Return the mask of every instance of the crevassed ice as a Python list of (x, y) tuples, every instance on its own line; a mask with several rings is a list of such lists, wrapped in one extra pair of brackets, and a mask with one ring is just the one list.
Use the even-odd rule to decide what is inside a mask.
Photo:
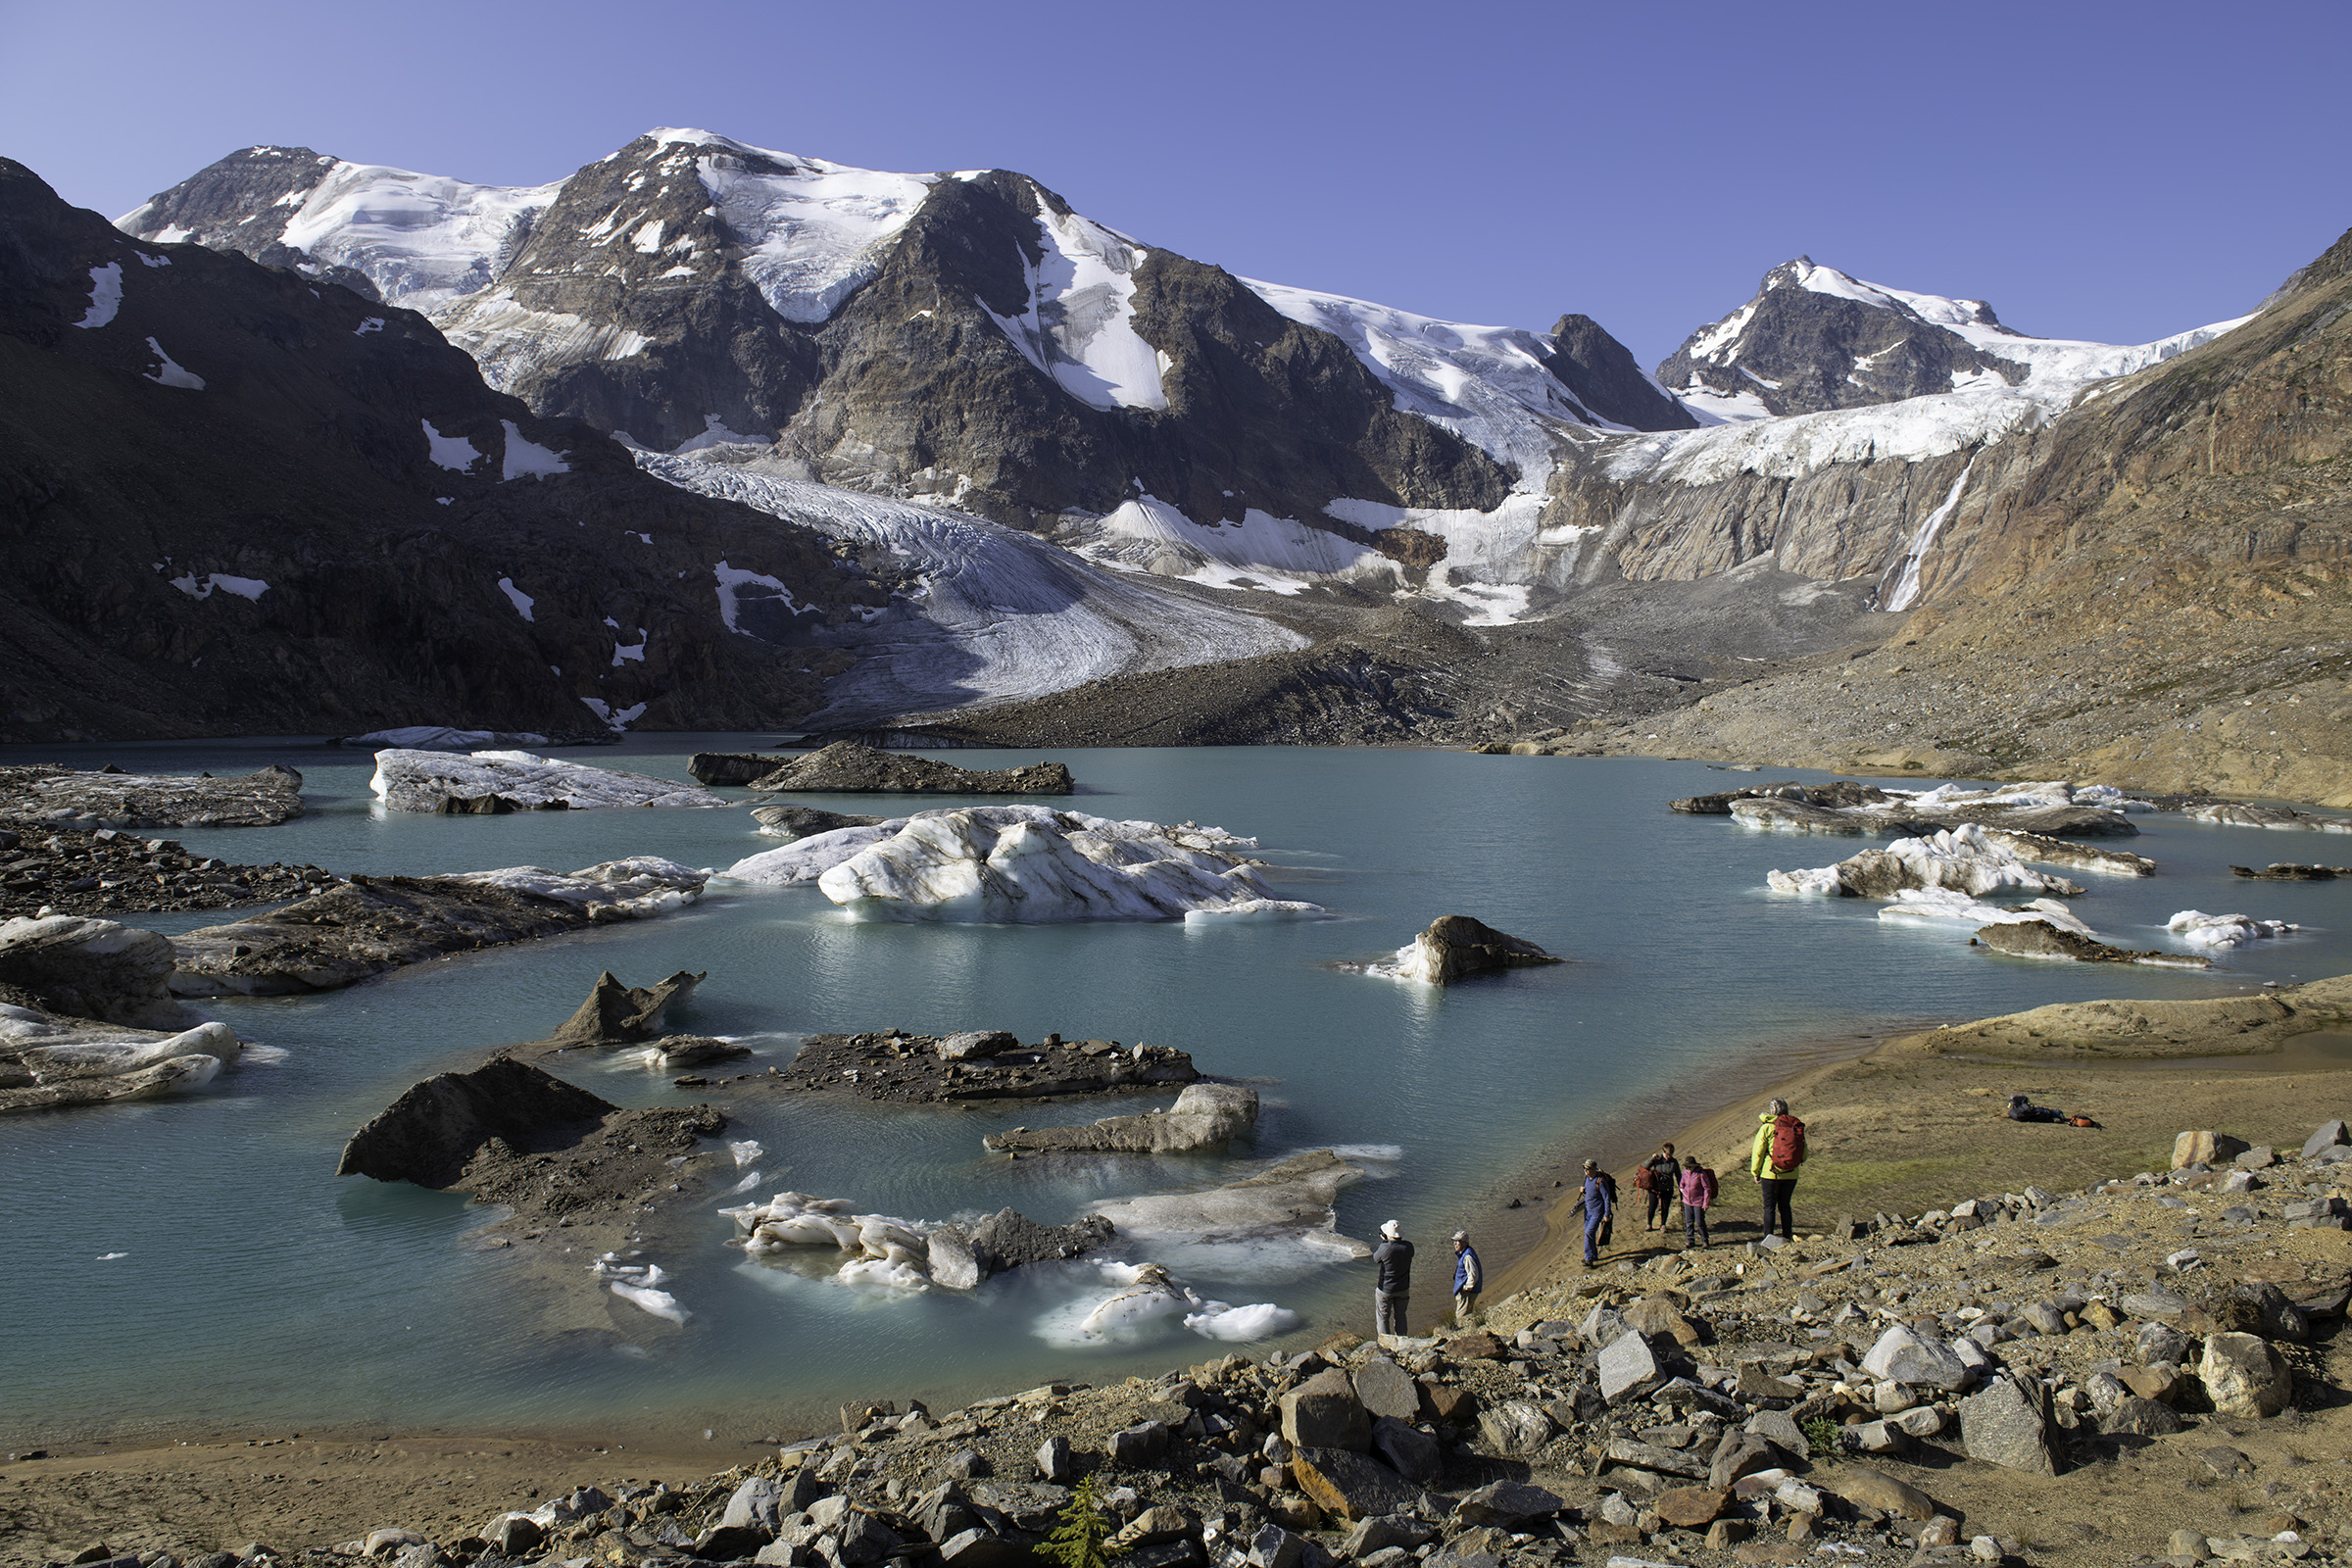
[(282, 243), (328, 263), (351, 268), (371, 279), (385, 301), (426, 312), (489, 285), (527, 224), (556, 200), (563, 181), (527, 188), (487, 186), (392, 168), (338, 162), (289, 217), (280, 235)]

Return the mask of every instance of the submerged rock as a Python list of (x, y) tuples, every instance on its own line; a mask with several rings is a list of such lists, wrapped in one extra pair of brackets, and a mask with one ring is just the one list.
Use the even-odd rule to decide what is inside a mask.
[(994, 1151), (1058, 1152), (1185, 1152), (1223, 1146), (1254, 1129), (1258, 1112), (1257, 1091), (1242, 1085), (1196, 1083), (1184, 1089), (1168, 1111), (1105, 1118), (1090, 1124), (1033, 1129), (1022, 1128), (986, 1136), (983, 1146)]
[(723, 798), (668, 780), (545, 758), (521, 751), (486, 751), (458, 756), (427, 751), (391, 749), (376, 753), (371, 789), (390, 809), (442, 814), (502, 814), (524, 809), (577, 809), (632, 807), (710, 808), (729, 805)]
[(226, 827), (274, 825), (302, 815), (305, 808), (300, 794), (303, 776), (292, 768), (272, 764), (246, 775), (226, 778), (141, 775), (113, 771), (79, 771), (52, 765), (0, 766), (0, 816), (47, 826), (123, 829), (179, 826)]
[(44, 918), (13, 918), (0, 923), (0, 985), (15, 988), (34, 1000), (46, 1011), (143, 1029), (173, 1031), (192, 1027), (201, 1021), (197, 1014), (172, 999), (171, 986), (175, 960), (172, 943), (159, 934), (109, 920), (55, 914)]
[(2308, 863), (2274, 862), (2260, 870), (2234, 865), (2230, 867), (2232, 874), (2242, 878), (2287, 881), (2318, 881), (2352, 878), (2352, 867)]
[[(1032, 1047), (997, 1038), (1002, 1033), (974, 1031), (944, 1038), (893, 1033), (810, 1036), (782, 1071), (759, 1076), (753, 1083), (792, 1090), (848, 1093), (869, 1100), (924, 1102), (1015, 1099), (1126, 1092), (1192, 1083), (1200, 1076), (1188, 1053), (1168, 1047), (1121, 1047), (1115, 1042), (1063, 1043), (1057, 1035)], [(984, 1054), (949, 1054), (956, 1043), (983, 1048)]]
[(746, 785), (777, 768), (780, 759), (770, 754), (696, 753), (689, 758), (687, 769), (697, 781), (707, 786), (739, 786)]
[(1467, 976), (1514, 967), (1564, 962), (1532, 942), (1505, 934), (1465, 914), (1440, 917), (1397, 955), (1397, 972), (1403, 977), (1443, 986)]
[(1065, 763), (1040, 762), (1010, 769), (974, 770), (906, 753), (881, 750), (850, 741), (839, 741), (777, 765), (751, 783), (758, 790), (818, 793), (1070, 794), (1075, 790)]
[(2211, 960), (2200, 956), (2151, 950), (2124, 950), (2060, 927), (2045, 919), (2033, 919), (1983, 927), (1975, 934), (1974, 943), (1992, 951), (2021, 956), (2089, 962), (2116, 962), (2177, 967), (2210, 967)]
[(693, 1036), (670, 1036), (658, 1041), (649, 1049), (656, 1064), (666, 1070), (745, 1057), (752, 1054), (751, 1047), (710, 1037)]
[(453, 953), (539, 938), (612, 921), (652, 917), (683, 906), (700, 897), (705, 874), (657, 858), (632, 858), (563, 874), (531, 866), (427, 878), (357, 877), (329, 891), (246, 921), (193, 930), (172, 941), (176, 960), (170, 988), (179, 996), (274, 995), (335, 989), (387, 970)]

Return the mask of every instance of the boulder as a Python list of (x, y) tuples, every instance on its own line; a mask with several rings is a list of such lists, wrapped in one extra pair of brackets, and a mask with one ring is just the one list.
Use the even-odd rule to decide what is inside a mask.
[(753, 1527), (764, 1532), (771, 1539), (780, 1525), (782, 1515), (779, 1508), (783, 1494), (780, 1484), (774, 1479), (755, 1476), (742, 1482), (730, 1496), (719, 1519), (720, 1527)]
[(1664, 1381), (1664, 1374), (1655, 1356), (1640, 1334), (1629, 1330), (1603, 1348), (1599, 1356), (1597, 1372), (1601, 1396), (1611, 1404), (1647, 1394)]
[(2302, 1150), (2302, 1157), (2308, 1159), (2315, 1158), (2325, 1150), (2352, 1143), (2352, 1134), (2348, 1134), (2346, 1123), (2343, 1119), (2332, 1119), (2321, 1125), (2307, 1141)]
[(1702, 1343), (1701, 1330), (1670, 1302), (1655, 1297), (1645, 1297), (1629, 1304), (1621, 1310), (1625, 1325), (1653, 1342), (1668, 1340), (1686, 1348), (1695, 1348)]
[(1898, 1324), (1887, 1329), (1863, 1358), (1863, 1368), (1877, 1378), (1901, 1384), (1932, 1387), (1951, 1393), (1966, 1386), (1973, 1375), (1968, 1365), (1954, 1349), (1920, 1336), (1909, 1328)]
[(1420, 1407), (1420, 1391), (1412, 1378), (1386, 1356), (1372, 1356), (1354, 1374), (1353, 1387), (1358, 1398), (1373, 1417), (1390, 1417), (1408, 1423), (1417, 1417)]
[(750, 782), (752, 789), (766, 791), (808, 793), (905, 793), (1070, 795), (1075, 785), (1066, 764), (1044, 761), (1010, 769), (973, 770), (906, 753), (886, 751), (844, 740), (789, 760)]
[(1000, 1030), (976, 1030), (956, 1033), (940, 1038), (934, 1047), (934, 1053), (941, 1060), (963, 1061), (992, 1056), (1018, 1047), (1019, 1041), (1015, 1034)]
[(1444, 1472), (1444, 1458), (1436, 1439), (1397, 1418), (1381, 1414), (1374, 1420), (1371, 1435), (1371, 1452), (1408, 1481), (1423, 1486), (1433, 1485)]
[(2285, 1360), (2274, 1347), (2253, 1334), (2225, 1333), (2208, 1336), (2195, 1371), (2217, 1414), (2258, 1419), (2276, 1415), (2292, 1400), (2293, 1377)]
[(1055, 1436), (1048, 1439), (1035, 1453), (1035, 1463), (1041, 1480), (1049, 1483), (1063, 1484), (1073, 1479), (1073, 1457), (1072, 1446), (1067, 1437)]
[(2133, 1436), (2151, 1438), (2173, 1434), (2184, 1429), (2182, 1420), (2168, 1404), (2133, 1395), (2122, 1398), (2100, 1417), (2099, 1429), (2108, 1436)]
[(2038, 1383), (2030, 1384), (2011, 1374), (1994, 1375), (1982, 1391), (1959, 1402), (1963, 1441), (1969, 1456), (2029, 1474), (2054, 1475), (2056, 1471), (2048, 1437), (2047, 1396)]
[(1847, 1466), (1832, 1482), (1832, 1490), (1857, 1506), (1874, 1508), (1889, 1516), (1923, 1522), (1934, 1517), (1940, 1510), (1929, 1495), (1881, 1471), (1861, 1466)]
[(1454, 1510), (1455, 1517), (1468, 1525), (1494, 1527), (1521, 1533), (1536, 1521), (1556, 1516), (1567, 1506), (1563, 1498), (1546, 1489), (1521, 1482), (1500, 1479), (1465, 1494)]
[(170, 983), (176, 961), (172, 942), (159, 934), (101, 919), (60, 915), (43, 918), (12, 918), (0, 923), (0, 984), (31, 995), (47, 1011), (148, 1030), (178, 1031), (195, 1027), (202, 1019), (172, 996)]
[(1033, 1129), (1024, 1127), (984, 1137), (984, 1147), (999, 1151), (1048, 1152), (1186, 1152), (1222, 1147), (1254, 1129), (1258, 1113), (1257, 1090), (1242, 1085), (1197, 1082), (1184, 1088), (1169, 1111), (1105, 1118), (1090, 1124)]
[(2211, 959), (2167, 950), (2126, 950), (2040, 919), (1990, 923), (1976, 930), (1973, 944), (1986, 950), (2034, 958), (2057, 958), (2082, 962), (2141, 963), (2167, 967), (2210, 967)]
[(1549, 1442), (1555, 1425), (1543, 1407), (1527, 1399), (1506, 1399), (1482, 1411), (1478, 1418), (1480, 1429), (1489, 1446), (1499, 1455), (1506, 1457), (1522, 1457), (1539, 1451)]
[(1664, 1522), (1677, 1528), (1694, 1530), (1704, 1529), (1720, 1515), (1731, 1494), (1726, 1491), (1703, 1487), (1682, 1487), (1665, 1490), (1653, 1501), (1652, 1506)]
[(1165, 1462), (1171, 1444), (1170, 1428), (1165, 1422), (1149, 1420), (1112, 1433), (1108, 1445), (1109, 1455), (1116, 1464), (1133, 1469), (1156, 1469)]
[(1397, 971), (1405, 977), (1443, 986), (1468, 976), (1513, 967), (1563, 962), (1534, 943), (1508, 935), (1466, 915), (1447, 915), (1435, 920), (1399, 956)]
[(1299, 1490), (1327, 1514), (1352, 1522), (1388, 1514), (1416, 1512), (1425, 1504), (1426, 1493), (1358, 1451), (1337, 1447), (1305, 1446), (1297, 1449), (1290, 1466)]
[(2176, 1138), (2171, 1168), (2178, 1169), (2196, 1163), (2214, 1165), (2228, 1162), (2251, 1147), (2244, 1141), (2209, 1130), (2182, 1132)]
[(1331, 1368), (1316, 1374), (1280, 1397), (1281, 1436), (1296, 1448), (1331, 1448), (1363, 1451), (1370, 1446), (1371, 1419), (1345, 1370)]
[(2141, 1362), (2146, 1365), (2170, 1364), (2179, 1365), (2188, 1359), (2192, 1342), (2178, 1330), (2166, 1323), (2151, 1321), (2140, 1324), (2134, 1335), (2134, 1348)]
[(1372, 1517), (1359, 1521), (1348, 1534), (1339, 1554), (1347, 1559), (1361, 1562), (1372, 1553), (1392, 1549), (1412, 1552), (1434, 1540), (1438, 1532), (1430, 1526), (1408, 1515), (1392, 1514)]

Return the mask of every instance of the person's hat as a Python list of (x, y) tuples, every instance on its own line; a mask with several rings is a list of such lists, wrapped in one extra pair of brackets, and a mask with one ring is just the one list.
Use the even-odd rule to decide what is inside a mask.
[(1588, 1158), (1583, 1161), (1583, 1168), (1587, 1170), (1594, 1170), (1598, 1169), (1597, 1162), (1593, 1159)]
[(1455, 1242), (1466, 1242), (1469, 1240), (1468, 1233), (1464, 1231), (1457, 1230), (1450, 1239)]
[(1381, 1228), (1381, 1233), (1384, 1238), (1392, 1240), (1400, 1239), (1401, 1233), (1399, 1222), (1393, 1219), (1383, 1222)]

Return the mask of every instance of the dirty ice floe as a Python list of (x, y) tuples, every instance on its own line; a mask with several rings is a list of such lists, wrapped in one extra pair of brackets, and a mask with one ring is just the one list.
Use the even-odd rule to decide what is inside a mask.
[(497, 795), (517, 809), (560, 808), (578, 809), (628, 807), (720, 807), (731, 804), (720, 797), (675, 781), (611, 770), (545, 758), (524, 751), (483, 751), (458, 756), (418, 750), (389, 749), (376, 753), (371, 789), (391, 809), (443, 812), (449, 800), (469, 801)]
[(2086, 938), (2095, 938), (2096, 933), (2061, 901), (2044, 897), (2013, 909), (1983, 904), (1968, 895), (1943, 888), (1897, 891), (1890, 902), (1876, 912), (1881, 920), (1907, 921), (1961, 920), (1974, 926), (2043, 921)]
[(538, 733), (457, 729), (443, 726), (408, 726), (375, 731), (343, 739), (342, 745), (396, 749), (469, 752), (486, 748), (524, 747), (547, 744), (547, 737)]
[(1089, 1295), (1047, 1311), (1036, 1320), (1034, 1333), (1049, 1344), (1064, 1348), (1134, 1344), (1154, 1337), (1171, 1317), (1179, 1319), (1182, 1327), (1203, 1338), (1244, 1344), (1296, 1328), (1303, 1321), (1297, 1313), (1269, 1302), (1238, 1306), (1205, 1298), (1155, 1263), (1139, 1265), (1108, 1261), (1094, 1265), (1102, 1283), (1115, 1287), (1108, 1295)]
[(896, 828), (843, 829), (750, 858), (726, 873), (743, 881), (805, 881), (821, 861), (839, 856), (812, 876), (821, 892), (856, 919), (947, 920), (1003, 923), (1176, 919), (1198, 910), (1291, 916), (1323, 914), (1319, 906), (1274, 900), (1236, 840), (1218, 830), (1112, 820), (1037, 805), (937, 809), (915, 814)]
[(675, 910), (699, 900), (708, 874), (658, 857), (647, 856), (602, 862), (575, 872), (561, 873), (530, 865), (453, 874), (452, 880), (498, 887), (573, 904), (599, 921), (649, 918)]
[(90, 303), (82, 318), (74, 323), (78, 328), (91, 329), (102, 327), (110, 323), (119, 312), (122, 295), (122, 270), (120, 263), (111, 263), (89, 269), (92, 291)]
[(2165, 928), (2187, 945), (2209, 948), (2230, 948), (2255, 940), (2282, 936), (2300, 929), (2297, 925), (2281, 921), (2253, 919), (2241, 914), (2211, 915), (2195, 908), (2174, 913)]
[(1223, 1279), (1276, 1280), (1299, 1277), (1330, 1264), (1370, 1255), (1368, 1246), (1337, 1232), (1335, 1202), (1339, 1189), (1363, 1177), (1364, 1168), (1325, 1149), (1298, 1154), (1205, 1191), (1098, 1200), (1087, 1206), (1110, 1221), (1124, 1244), (1143, 1247), (1171, 1266)]
[(1924, 836), (1894, 840), (1882, 851), (1864, 851), (1837, 866), (1768, 872), (1767, 887), (1776, 892), (1838, 895), (1849, 889), (1840, 868), (1870, 864), (1866, 857), (1883, 856), (1900, 863), (1902, 870), (1918, 888), (1949, 890), (1978, 897), (2009, 889), (2076, 896), (2082, 888), (2062, 877), (2031, 869), (2013, 852), (1973, 823)]

